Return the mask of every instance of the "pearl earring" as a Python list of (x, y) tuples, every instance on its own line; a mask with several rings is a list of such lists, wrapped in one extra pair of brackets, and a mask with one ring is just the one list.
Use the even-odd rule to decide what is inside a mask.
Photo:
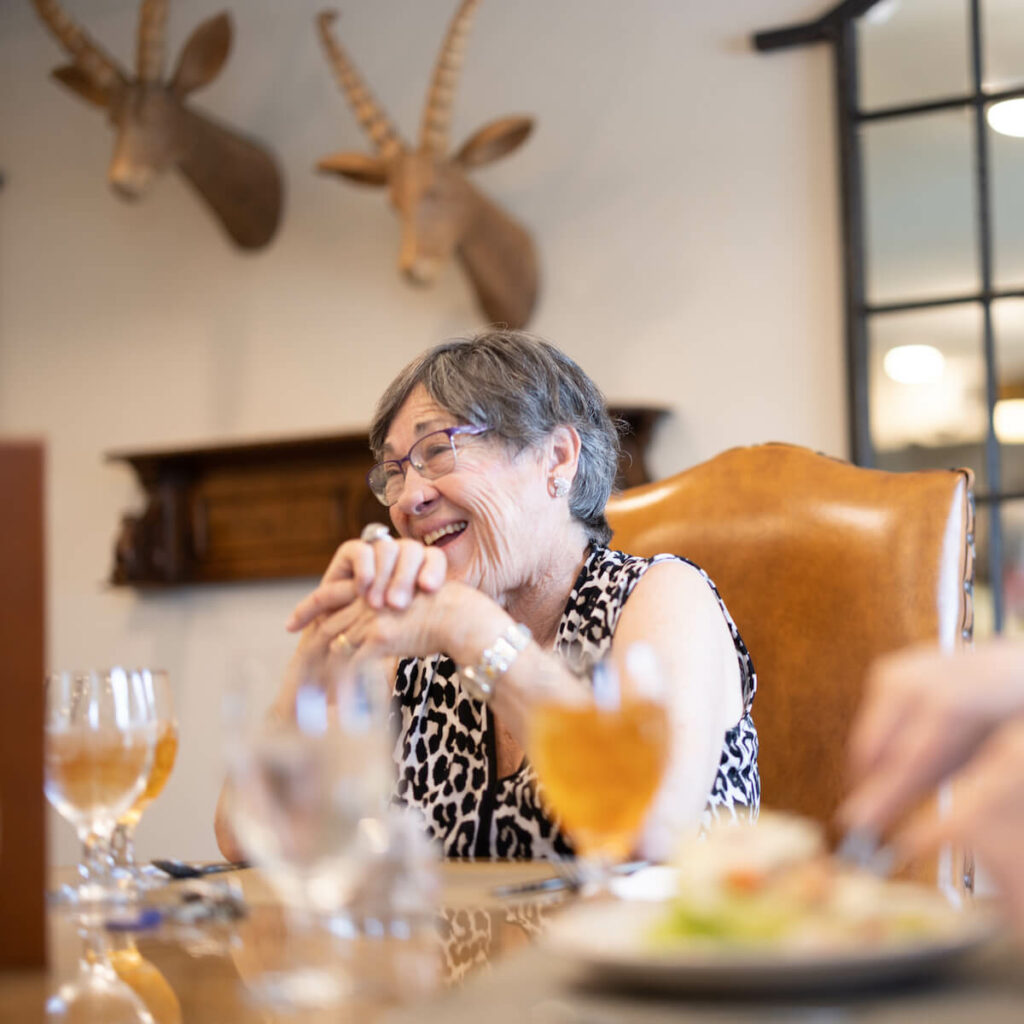
[(560, 476), (554, 476), (551, 481), (552, 487), (552, 497), (559, 498), (565, 497), (568, 493), (570, 488), (570, 481), (564, 477)]

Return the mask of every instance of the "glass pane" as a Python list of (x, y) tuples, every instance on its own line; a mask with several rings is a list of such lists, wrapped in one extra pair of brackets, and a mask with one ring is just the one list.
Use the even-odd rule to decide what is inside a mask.
[(985, 88), (993, 91), (1015, 88), (1024, 85), (1024, 51), (1021, 46), (1021, 41), (1024, 37), (1024, 4), (1019, 0), (983, 0), (982, 7), (983, 28), (982, 35), (984, 51), (983, 62)]
[(866, 267), (866, 290), (869, 303), (905, 301), (972, 293), (979, 289), (973, 173), (971, 117), (968, 111), (953, 111), (868, 123), (861, 127), (863, 153)]
[(993, 302), (992, 310), (997, 378), (997, 400), (994, 412), (994, 425), (1000, 445), (1002, 476), (1001, 489), (1005, 492), (1024, 492), (1024, 299), (1006, 299)]
[(859, 62), (860, 104), (862, 111), (966, 94), (971, 87), (968, 0), (881, 0), (856, 22)]
[[(993, 277), (996, 288), (1024, 289), (1024, 137), (1009, 136), (988, 128), (991, 171), (991, 192), (994, 257)], [(1024, 66), (1024, 47), (1021, 47), (1021, 62)]]
[(994, 634), (994, 602), (991, 584), (989, 538), (991, 534), (991, 518), (996, 512), (996, 506), (979, 503), (976, 508), (975, 552), (974, 617), (973, 633), (975, 640), (982, 640)]
[(987, 426), (981, 305), (969, 304), (871, 316), (867, 318), (870, 426), (880, 468), (900, 471), (965, 466), (974, 470), (979, 490), (985, 487), (984, 442)]
[(1024, 634), (1024, 501), (1008, 501), (1001, 504), (1003, 539), (1003, 557), (1004, 633)]

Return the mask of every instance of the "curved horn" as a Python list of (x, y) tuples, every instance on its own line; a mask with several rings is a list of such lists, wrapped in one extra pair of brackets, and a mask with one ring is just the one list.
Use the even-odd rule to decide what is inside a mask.
[(401, 150), (402, 145), (397, 132), (387, 115), (363, 81), (359, 73), (331, 32), (330, 27), (337, 17), (337, 11), (326, 10), (318, 13), (317, 22), (321, 37), (337, 82), (345, 94), (360, 124), (369, 135), (382, 157), (389, 158)]
[(146, 83), (154, 83), (162, 80), (166, 21), (167, 17), (167, 0), (144, 0), (140, 9), (137, 42), (137, 75), (139, 80)]
[(422, 147), (438, 154), (444, 154), (447, 150), (452, 105), (458, 77), (461, 70), (466, 42), (473, 18), (480, 0), (463, 0), (448, 29), (434, 70), (423, 116), (420, 142)]
[(125, 77), (116, 62), (103, 51), (65, 12), (56, 0), (33, 0), (37, 11), (61, 44), (72, 57), (76, 65), (99, 87), (105, 91), (125, 81)]

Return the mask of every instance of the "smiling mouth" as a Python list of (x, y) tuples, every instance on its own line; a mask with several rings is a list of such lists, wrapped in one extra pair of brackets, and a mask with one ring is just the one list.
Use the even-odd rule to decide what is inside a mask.
[(444, 538), (458, 534), (464, 531), (469, 524), (465, 521), (452, 523), (424, 535), (422, 539), (423, 543), (427, 546), (433, 546)]

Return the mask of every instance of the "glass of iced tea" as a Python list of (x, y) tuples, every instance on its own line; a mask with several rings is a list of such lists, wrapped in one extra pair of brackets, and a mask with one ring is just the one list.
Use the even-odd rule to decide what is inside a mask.
[(115, 873), (122, 882), (142, 888), (158, 886), (167, 880), (161, 871), (152, 879), (137, 866), (134, 848), (134, 831), (145, 809), (163, 790), (174, 767), (178, 748), (178, 726), (174, 711), (171, 683), (167, 671), (142, 668), (137, 671), (148, 698), (152, 704), (156, 729), (156, 744), (151, 766), (144, 787), (128, 809), (120, 815), (112, 836), (112, 848), (115, 861)]
[(143, 791), (152, 765), (156, 738), (155, 711), (141, 672), (121, 668), (60, 671), (47, 677), (45, 709), (45, 792), (51, 804), (75, 828), (82, 845), (78, 885), (64, 888), (61, 894), (68, 902), (92, 904), (119, 898), (109, 847), (117, 822)]
[(607, 657), (585, 674), (589, 687), (543, 697), (530, 714), (529, 752), (540, 782), (542, 801), (575, 846), (588, 891), (606, 891), (610, 866), (630, 856), (666, 769), (670, 751), (670, 729), (665, 678), (652, 649), (636, 643), (617, 661)]

